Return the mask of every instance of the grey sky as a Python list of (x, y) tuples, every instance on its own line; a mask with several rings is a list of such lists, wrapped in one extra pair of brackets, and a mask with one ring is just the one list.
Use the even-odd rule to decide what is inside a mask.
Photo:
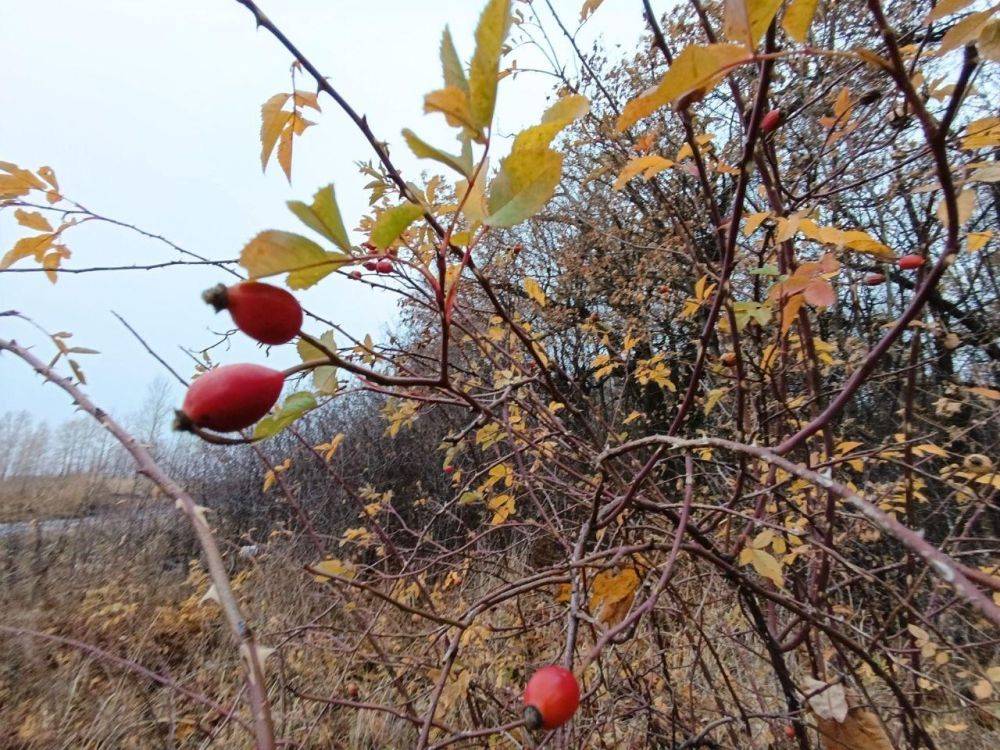
[[(322, 97), (318, 124), (297, 141), (291, 186), (275, 163), (262, 176), (259, 161), (259, 107), (271, 94), (289, 90), (289, 57), (268, 34), (256, 30), (248, 12), (231, 0), (101, 0), (97, 2), (4, 2), (0, 17), (0, 48), (5, 50), (4, 82), (0, 90), (0, 158), (30, 169), (51, 165), (65, 194), (96, 212), (162, 234), (183, 247), (215, 259), (235, 258), (243, 244), (262, 228), (303, 229), (283, 205), (289, 198), (308, 199), (318, 187), (334, 181), (346, 223), (352, 228), (367, 207), (366, 179), (357, 173), (354, 162), (372, 158), (366, 143), (332, 101)], [(422, 115), (423, 94), (441, 85), (438, 46), (442, 28), (449, 23), (461, 56), (471, 56), (475, 23), (484, 2), (468, 0), (261, 0), (262, 7), (391, 145), (394, 158), (411, 178), (432, 163), (413, 160), (398, 132), (408, 126), (436, 145), (452, 147), (451, 136), (440, 117)], [(50, 331), (73, 331), (73, 343), (99, 350), (101, 355), (81, 357), (93, 399), (113, 413), (124, 414), (138, 408), (149, 382), (163, 371), (110, 315), (112, 308), (124, 316), (185, 376), (193, 369), (178, 347), (200, 348), (215, 341), (228, 322), (199, 300), (200, 291), (225, 277), (214, 269), (183, 268), (62, 276), (54, 287), (40, 274), (0, 274), (0, 309), (18, 309)], [(304, 304), (359, 335), (382, 336), (392, 325), (394, 300), (344, 279), (331, 278), (299, 296)], [(73, 255), (66, 267), (157, 262), (177, 257), (168, 247), (121, 229), (93, 224), (71, 230), (66, 238)], [(0, 411), (23, 408), (55, 423), (72, 415), (67, 399), (10, 356), (0, 357)], [(501, 83), (497, 130), (507, 134), (535, 121), (545, 106), (552, 79), (533, 74)], [(598, 28), (610, 43), (632, 41), (642, 33), (641, 4), (632, 0), (607, 0), (580, 37), (588, 45)], [(47, 357), (52, 346), (25, 323), (0, 318), (0, 335), (33, 344)], [(265, 354), (239, 336), (228, 351), (216, 350), (218, 361), (265, 361)], [(6, 252), (23, 232), (8, 214), (0, 218), (0, 254)], [(563, 19), (574, 27), (583, 0), (553, 0)], [(295, 360), (294, 346), (273, 348), (269, 363), (282, 367)], [(543, 66), (532, 48), (512, 53), (520, 67)], [(312, 89), (307, 78), (299, 78), (299, 88)]]

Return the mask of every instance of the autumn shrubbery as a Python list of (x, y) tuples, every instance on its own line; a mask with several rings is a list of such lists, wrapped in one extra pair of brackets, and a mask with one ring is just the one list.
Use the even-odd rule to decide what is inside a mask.
[[(224, 271), (283, 283), (293, 292), (320, 284), (377, 284), (399, 294), (399, 329), (383, 343), (339, 329), (308, 309), (294, 345), (301, 362), (249, 386), (202, 351), (179, 425), (211, 445), (156, 457), (86, 398), (78, 348), (53, 333), (51, 364), (14, 340), (0, 339), (0, 350), (23, 360), (106, 426), (188, 522), (194, 538), (165, 522), (129, 538), (88, 540), (87, 587), (67, 598), (76, 608), (45, 612), (32, 598), (67, 581), (12, 554), (10, 595), (23, 624), (8, 625), (16, 742), (121, 741), (101, 706), (75, 688), (87, 676), (142, 727), (143, 737), (189, 746), (248, 742), (323, 747), (703, 747), (843, 750), (996, 746), (1000, 678), (995, 635), (1000, 622), (998, 562), (996, 192), (996, 9), (974, 4), (868, 0), (827, 7), (805, 0), (683, 5), (660, 17), (646, 1), (644, 37), (624, 58), (584, 52), (563, 22), (550, 29), (518, 3), (487, 1), (474, 40), (441, 39), (443, 86), (424, 97), (425, 110), (453, 129), (457, 144), (440, 148), (407, 129), (400, 140), (437, 171), (404, 178), (381, 137), (252, 1), (238, 0), (294, 59), (292, 90), (267, 99), (261, 117), (262, 157), (291, 174), (293, 146), (329, 97), (358, 127), (375, 153), (362, 167), (372, 208), (349, 233), (331, 184), (288, 206), (298, 231), (262, 230)], [(69, 203), (50, 168), (33, 171), (0, 162), (0, 194), (27, 232), (0, 264), (30, 263), (57, 281), (73, 225), (49, 222)], [(517, 49), (556, 49), (555, 38), (580, 69), (545, 60), (558, 85), (550, 106), (504, 145), (492, 121), (497, 94), (531, 71), (514, 66)], [(522, 704), (525, 682), (546, 664), (571, 671), (583, 694), (579, 709), (549, 736)], [(241, 330), (263, 341), (288, 339), (299, 304), (281, 292), (281, 332), (232, 310)], [(594, 24), (607, 9), (587, 0), (580, 18)], [(60, 542), (39, 541), (33, 559), (39, 564)], [(139, 542), (136, 566), (122, 570), (123, 551)], [(42, 643), (57, 662), (36, 661)], [(319, 93), (298, 86), (307, 74)]]

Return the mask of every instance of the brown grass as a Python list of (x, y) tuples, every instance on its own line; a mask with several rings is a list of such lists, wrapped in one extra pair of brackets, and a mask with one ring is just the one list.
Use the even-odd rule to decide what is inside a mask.
[(0, 523), (4, 523), (59, 518), (77, 518), (134, 507), (144, 491), (141, 481), (133, 478), (81, 474), (64, 477), (16, 477), (0, 481)]

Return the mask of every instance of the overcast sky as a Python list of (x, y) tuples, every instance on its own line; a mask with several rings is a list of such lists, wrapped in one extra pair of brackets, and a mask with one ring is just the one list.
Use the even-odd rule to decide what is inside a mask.
[[(318, 124), (296, 142), (292, 185), (273, 163), (263, 175), (259, 163), (259, 108), (270, 95), (289, 90), (289, 56), (268, 33), (256, 30), (248, 12), (233, 0), (107, 0), (55, 3), (0, 0), (0, 43), (5, 59), (0, 98), (0, 158), (34, 170), (46, 164), (55, 170), (63, 193), (99, 214), (129, 222), (212, 259), (235, 258), (246, 241), (263, 228), (306, 231), (285, 208), (286, 199), (308, 199), (318, 187), (333, 181), (349, 229), (367, 209), (367, 196), (354, 162), (372, 158), (366, 142), (331, 100), (322, 97)], [(471, 57), (475, 24), (483, 1), (466, 0), (260, 0), (261, 7), (369, 121), (378, 136), (390, 142), (394, 158), (411, 180), (432, 163), (413, 160), (398, 132), (408, 126), (436, 145), (451, 147), (451, 135), (440, 116), (422, 115), (423, 94), (442, 85), (438, 49), (442, 27), (449, 23), (461, 57)], [(189, 375), (193, 365), (179, 347), (198, 349), (214, 342), (228, 322), (199, 300), (201, 290), (226, 278), (216, 268), (183, 268), (60, 276), (56, 286), (35, 273), (0, 273), (0, 310), (19, 309), (50, 331), (71, 330), (74, 343), (102, 352), (81, 358), (92, 398), (115, 415), (138, 409), (148, 384), (163, 370), (110, 314), (118, 311), (182, 374)], [(332, 277), (300, 296), (304, 304), (357, 334), (382, 338), (393, 325), (394, 300), (348, 280)], [(177, 257), (168, 247), (125, 230), (93, 223), (69, 231), (65, 239), (73, 254), (66, 267), (159, 262)], [(25, 409), (55, 424), (72, 415), (64, 394), (41, 382), (22, 362), (0, 355), (0, 411)], [(551, 78), (526, 75), (501, 84), (496, 130), (507, 134), (537, 120), (551, 91)], [(607, 0), (580, 35), (587, 46), (599, 31), (609, 44), (633, 43), (643, 31), (639, 0)], [(44, 359), (53, 351), (49, 342), (22, 322), (0, 317), (0, 335), (35, 345)], [(244, 336), (216, 354), (219, 362), (268, 361)], [(7, 212), (0, 219), (0, 256), (24, 233)], [(582, 0), (552, 0), (563, 19), (575, 29)], [(293, 345), (271, 349), (270, 364), (284, 367), (296, 360)], [(508, 56), (522, 68), (540, 64), (536, 52), (523, 48)], [(303, 77), (298, 87), (312, 88)]]

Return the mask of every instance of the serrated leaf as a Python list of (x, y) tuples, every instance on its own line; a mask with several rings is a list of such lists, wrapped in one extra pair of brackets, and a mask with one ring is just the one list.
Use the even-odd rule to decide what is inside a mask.
[(562, 98), (546, 110), (540, 124), (528, 128), (520, 132), (516, 137), (511, 151), (541, 149), (549, 146), (556, 135), (571, 123), (587, 114), (590, 109), (590, 101), (583, 95), (569, 95)]
[(316, 243), (298, 234), (275, 230), (268, 230), (260, 233), (243, 248), (240, 257), (240, 265), (246, 268), (252, 280), (288, 273), (287, 284), (292, 289), (308, 288), (324, 277), (353, 260), (349, 255), (325, 251)]
[(486, 128), (491, 124), (495, 106), (501, 50), (511, 23), (510, 0), (490, 0), (481, 16), (475, 33), (476, 47), (470, 66), (469, 81), (469, 109), (474, 126), (481, 129)]
[(737, 44), (720, 43), (707, 45), (689, 45), (677, 57), (656, 87), (632, 100), (625, 106), (615, 126), (620, 133), (639, 120), (649, 115), (657, 109), (697, 89), (709, 90), (721, 80), (733, 66), (743, 61), (750, 61), (752, 57), (746, 47)]
[[(313, 386), (317, 392), (326, 395), (332, 395), (338, 391), (337, 370), (333, 365), (315, 368), (312, 373)], [(305, 339), (300, 338), (295, 346), (303, 362), (323, 359), (327, 355)], [(334, 332), (331, 330), (323, 333), (319, 340), (329, 351), (336, 351), (336, 344), (334, 338)]]
[(255, 427), (253, 435), (254, 439), (265, 439), (278, 433), (312, 409), (316, 408), (317, 404), (316, 400), (312, 393), (307, 391), (302, 391), (288, 395), (279, 411), (260, 420)]
[(817, 6), (819, 0), (791, 0), (782, 20), (782, 27), (791, 38), (800, 43), (806, 43), (808, 36), (808, 32), (813, 20)]
[(338, 247), (346, 252), (350, 250), (350, 243), (335, 196), (334, 186), (332, 183), (314, 193), (312, 204), (308, 205), (301, 201), (288, 201), (287, 206), (305, 225), (335, 243)]
[(290, 94), (275, 94), (265, 102), (261, 109), (261, 123), (260, 138), (262, 147), (261, 152), (261, 159), (262, 169), (266, 169), (270, 156), (274, 149), (279, 137), (293, 114), (289, 111), (283, 111), (282, 108), (289, 98)]
[(505, 227), (513, 226), (529, 218), (543, 208), (553, 195), (560, 179), (563, 159), (563, 155), (547, 148), (536, 150), (522, 150), (513, 152), (501, 162), (500, 171), (491, 183), (488, 204), (490, 214), (484, 223), (492, 226)]
[(405, 202), (397, 206), (386, 209), (378, 215), (371, 233), (370, 240), (378, 249), (383, 250), (391, 246), (407, 228), (418, 218), (423, 215), (423, 209), (420, 205), (409, 202)]
[(470, 177), (471, 165), (465, 164), (461, 156), (455, 156), (428, 144), (416, 135), (412, 130), (404, 129), (402, 134), (412, 152), (419, 158), (430, 158), (453, 169), (466, 177)]
[(469, 85), (464, 72), (462, 64), (456, 50), (448, 27), (446, 26), (442, 36), (440, 51), (445, 86), (458, 88), (468, 93)]

